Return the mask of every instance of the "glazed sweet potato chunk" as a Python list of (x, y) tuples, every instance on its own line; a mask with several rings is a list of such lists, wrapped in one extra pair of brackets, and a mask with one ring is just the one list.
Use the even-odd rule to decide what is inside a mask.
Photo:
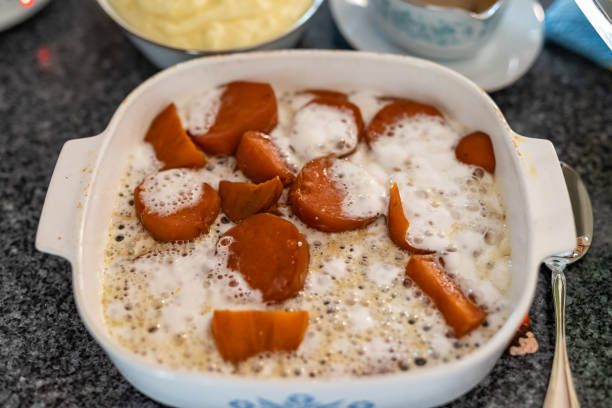
[(365, 132), (365, 139), (368, 144), (372, 143), (384, 134), (387, 128), (396, 122), (405, 118), (420, 115), (437, 116), (441, 118), (444, 116), (435, 107), (407, 100), (399, 99), (388, 104), (378, 111), (369, 124)]
[(192, 135), (197, 144), (206, 152), (212, 155), (233, 155), (244, 133), (250, 131), (270, 132), (277, 124), (277, 103), (273, 89), (268, 83), (238, 81), (227, 84), (221, 97), (220, 106), (214, 122), (205, 134), (197, 135)]
[(236, 363), (263, 352), (290, 351), (297, 350), (302, 341), (308, 325), (308, 311), (243, 311), (215, 310), (212, 319), (212, 330), (217, 348), (224, 360)]
[(490, 173), (494, 173), (495, 169), (496, 163), (493, 147), (490, 137), (486, 133), (480, 132), (474, 132), (463, 137), (456, 147), (455, 152), (456, 158), (463, 163), (474, 165), (481, 167)]
[(291, 183), (295, 177), (290, 168), (281, 156), (277, 148), (267, 136), (260, 132), (250, 131), (245, 133), (241, 140), (235, 155), (238, 168), (249, 178), (256, 183), (261, 183), (277, 176), (279, 177), (284, 186)]
[(307, 241), (292, 223), (278, 216), (266, 213), (260, 213), (252, 216), (227, 231), (219, 240), (218, 251), (225, 246), (228, 251), (228, 258), (227, 265), (230, 269), (240, 272), (250, 287), (260, 291), (265, 302), (279, 302), (294, 296), (302, 289), (308, 272), (309, 256), (309, 247)]
[(486, 317), (486, 313), (478, 306), (468, 299), (457, 285), (442, 269), (442, 268), (432, 255), (412, 255), (406, 268), (406, 275), (415, 282), (420, 289), (431, 298), (436, 306), (443, 316), (447, 324), (452, 327), (456, 338), (460, 338), (479, 326), (483, 322)]
[(332, 98), (335, 99), (346, 100), (348, 99), (348, 95), (344, 93), (332, 90), (324, 89), (308, 89), (301, 92), (303, 93), (307, 93), (315, 96), (316, 97)]
[(167, 195), (161, 199), (149, 198), (151, 191), (156, 187), (145, 180), (134, 190), (134, 205), (137, 216), (147, 231), (157, 240), (163, 242), (185, 240), (190, 240), (207, 231), (220, 212), (220, 199), (216, 191), (206, 183), (202, 183), (199, 197), (188, 205), (178, 207), (173, 211), (171, 202), (179, 202), (187, 199), (178, 194), (169, 199)]
[(153, 146), (157, 159), (164, 163), (163, 170), (182, 167), (189, 168), (199, 168), (204, 166), (207, 160), (205, 154), (197, 148), (183, 127), (175, 105), (171, 103), (153, 119), (144, 139)]
[(257, 184), (238, 182), (232, 182), (224, 180), (219, 182), (219, 194), (221, 198), (221, 208), (230, 220), (237, 223), (245, 219), (254, 214), (267, 210), (275, 204), (281, 196), (283, 189), (283, 185), (278, 176), (263, 183)]
[(410, 251), (413, 254), (429, 254), (433, 252), (429, 250), (416, 248), (409, 243), (407, 239), (407, 234), (409, 226), (409, 222), (404, 212), (398, 187), (395, 182), (389, 191), (389, 202), (387, 218), (387, 223), (389, 235), (391, 239), (399, 248)]
[(348, 216), (343, 209), (343, 202), (347, 193), (330, 177), (331, 169), (336, 158), (328, 156), (311, 160), (302, 169), (291, 188), (289, 194), (289, 199), (293, 212), (305, 223), (311, 227), (326, 232), (338, 232), (356, 229), (366, 226), (375, 220), (379, 214), (363, 217)]

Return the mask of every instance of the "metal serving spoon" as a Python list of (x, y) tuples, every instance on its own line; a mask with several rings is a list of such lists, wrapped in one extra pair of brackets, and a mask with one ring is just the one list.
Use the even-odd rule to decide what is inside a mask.
[(577, 245), (574, 250), (546, 258), (544, 262), (552, 272), (552, 286), (555, 310), (556, 330), (556, 341), (554, 359), (547, 392), (543, 408), (579, 408), (579, 404), (574, 387), (566, 349), (565, 326), (565, 315), (566, 281), (564, 273), (566, 266), (582, 258), (588, 250), (591, 244), (593, 232), (593, 214), (591, 204), (587, 190), (577, 172), (567, 164), (561, 163), (563, 173), (568, 190), (572, 207), (577, 237)]

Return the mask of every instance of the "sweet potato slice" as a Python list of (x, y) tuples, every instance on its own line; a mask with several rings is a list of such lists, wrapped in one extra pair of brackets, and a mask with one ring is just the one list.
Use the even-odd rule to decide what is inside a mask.
[(189, 168), (199, 168), (204, 166), (207, 160), (205, 154), (197, 148), (184, 129), (174, 103), (172, 103), (155, 117), (150, 126), (144, 139), (153, 146), (157, 159), (164, 163), (163, 170), (182, 167)]
[(290, 351), (297, 350), (302, 341), (308, 325), (308, 311), (243, 311), (215, 310), (212, 319), (212, 331), (217, 348), (224, 360), (236, 363), (263, 352)]
[(486, 313), (478, 306), (468, 299), (457, 285), (443, 270), (435, 258), (429, 255), (412, 255), (406, 268), (406, 275), (415, 282), (420, 289), (431, 298), (436, 306), (443, 316), (447, 324), (452, 327), (456, 338), (460, 338), (480, 325), (486, 317)]
[(227, 84), (221, 98), (220, 106), (214, 122), (206, 133), (199, 135), (191, 135), (199, 146), (206, 152), (212, 155), (233, 155), (244, 133), (248, 130), (266, 132), (270, 131), (277, 125), (277, 103), (273, 89), (268, 83), (237, 81)]
[(143, 196), (146, 191), (144, 180), (135, 190), (134, 195), (134, 205), (137, 216), (147, 231), (157, 240), (163, 242), (185, 240), (190, 240), (207, 231), (212, 223), (216, 218), (220, 210), (220, 199), (217, 193), (211, 186), (206, 183), (202, 183), (201, 195), (194, 205), (178, 209), (177, 211), (169, 213), (161, 213), (147, 203)]
[(342, 157), (348, 156), (355, 151), (362, 137), (364, 124), (360, 110), (356, 105), (348, 101), (332, 97), (317, 97), (300, 108), (294, 115), (291, 130), (289, 134), (291, 145), (297, 157), (305, 162), (315, 158), (331, 155)]
[(430, 250), (417, 248), (408, 243), (406, 236), (409, 226), (409, 222), (405, 215), (401, 201), (401, 198), (397, 184), (395, 182), (389, 191), (389, 202), (387, 220), (388, 231), (391, 239), (399, 248), (410, 251), (413, 254), (430, 254), (434, 252)]
[(367, 217), (354, 217), (346, 215), (343, 210), (342, 204), (346, 194), (329, 175), (332, 166), (337, 159), (330, 156), (313, 159), (304, 166), (296, 179), (289, 192), (289, 201), (295, 214), (305, 223), (311, 227), (326, 232), (338, 232), (352, 230), (366, 226), (375, 220), (379, 214)]
[(221, 198), (221, 207), (223, 211), (233, 222), (237, 223), (259, 212), (266, 211), (276, 203), (282, 194), (283, 186), (278, 176), (263, 183), (257, 184), (238, 182), (232, 182), (224, 180), (219, 182), (219, 194)]
[(460, 141), (455, 149), (456, 158), (463, 163), (479, 166), (490, 173), (494, 173), (495, 169), (496, 163), (493, 147), (490, 137), (486, 133), (480, 132), (474, 132), (463, 137)]
[(250, 287), (259, 290), (262, 295), (262, 299), (267, 302), (279, 302), (294, 296), (302, 289), (308, 272), (309, 258), (309, 247), (307, 241), (292, 223), (278, 216), (266, 213), (260, 213), (252, 216), (227, 231), (219, 241), (218, 247), (227, 246), (229, 252), (227, 266), (231, 269), (241, 273)]
[(388, 127), (398, 121), (407, 117), (411, 117), (421, 115), (437, 116), (443, 119), (443, 115), (435, 107), (407, 100), (397, 100), (388, 104), (378, 111), (369, 124), (365, 132), (365, 139), (368, 144), (373, 142), (383, 135)]
[(253, 131), (249, 131), (244, 134), (241, 140), (235, 155), (238, 168), (249, 178), (256, 183), (261, 183), (277, 176), (279, 177), (284, 186), (291, 183), (295, 177), (291, 169), (281, 156), (277, 148), (265, 134)]
[(302, 93), (306, 93), (316, 96), (314, 97), (334, 98), (332, 99), (346, 100), (348, 99), (348, 95), (344, 93), (332, 90), (324, 89), (309, 89), (302, 91)]

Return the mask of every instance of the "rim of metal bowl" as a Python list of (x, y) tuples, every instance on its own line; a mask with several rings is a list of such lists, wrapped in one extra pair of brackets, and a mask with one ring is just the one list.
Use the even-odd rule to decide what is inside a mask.
[(309, 8), (288, 30), (273, 38), (265, 41), (247, 46), (235, 48), (217, 49), (197, 49), (181, 48), (159, 42), (148, 38), (131, 27), (114, 9), (109, 3), (109, 0), (97, 0), (97, 3), (112, 20), (128, 33), (136, 37), (153, 45), (174, 51), (194, 55), (220, 54), (229, 53), (246, 52), (264, 47), (273, 43), (298, 30), (312, 17), (325, 0), (314, 0)]
[(497, 13), (502, 7), (507, 0), (498, 0), (492, 5), (487, 9), (479, 13), (474, 12), (457, 7), (449, 6), (444, 6), (424, 4), (413, 0), (402, 0), (413, 6), (422, 8), (434, 11), (448, 11), (450, 10), (462, 12), (466, 14), (475, 19), (481, 20), (485, 20), (491, 17)]

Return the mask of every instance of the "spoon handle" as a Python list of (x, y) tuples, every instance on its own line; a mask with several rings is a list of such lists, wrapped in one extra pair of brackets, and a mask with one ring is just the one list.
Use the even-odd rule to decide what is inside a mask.
[(556, 330), (556, 341), (554, 359), (547, 392), (543, 407), (546, 408), (580, 408), (574, 387), (566, 349), (565, 326), (566, 281), (562, 266), (558, 266), (552, 267), (552, 286), (555, 310)]

